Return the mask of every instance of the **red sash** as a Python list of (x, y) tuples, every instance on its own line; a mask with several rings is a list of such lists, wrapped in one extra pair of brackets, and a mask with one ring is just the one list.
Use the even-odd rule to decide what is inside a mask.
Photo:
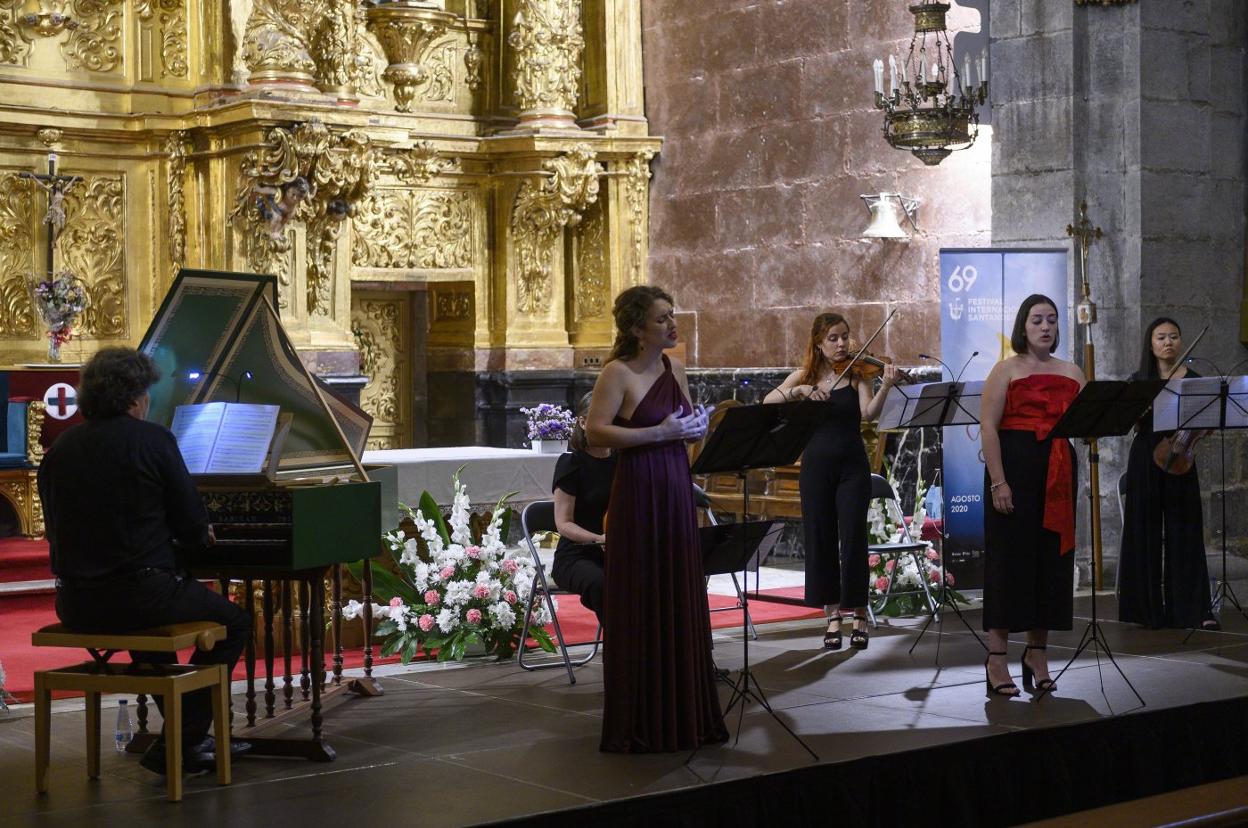
[[(1079, 392), (1078, 382), (1066, 376), (1052, 374), (1033, 374), (1010, 383), (1006, 404), (998, 430), (1033, 431), (1038, 442), (1047, 439), (1054, 426)], [(1068, 440), (1055, 438), (1051, 444), (1045, 487), (1045, 502), (1042, 526), (1060, 536), (1060, 554), (1065, 555), (1075, 548), (1075, 523), (1074, 494), (1071, 489), (1072, 463)]]

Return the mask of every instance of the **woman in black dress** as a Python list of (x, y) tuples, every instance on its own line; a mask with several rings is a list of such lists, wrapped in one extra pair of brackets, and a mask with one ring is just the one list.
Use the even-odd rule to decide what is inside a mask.
[(983, 624), (988, 634), (988, 656), (985, 662), (987, 694), (1014, 698), (1021, 692), (1010, 678), (1006, 652), (1009, 632), (1027, 631), (1027, 643), (1022, 655), (1023, 684), (1044, 693), (1057, 689), (1049, 675), (1046, 649), (1049, 630), (1072, 629), (1075, 531), (1074, 501), (1075, 483), (1074, 451), (1067, 440), (1051, 437), (1051, 431), (1087, 380), (1078, 366), (1054, 356), (1058, 343), (1058, 313), (1054, 301), (1035, 293), (1024, 300), (1016, 316), (1010, 342), (1014, 354), (994, 365), (984, 384), (981, 409), (981, 447), (985, 464), (984, 497), (985, 565)]
[(803, 367), (790, 375), (764, 398), (765, 404), (807, 399), (824, 402), (825, 415), (802, 455), (799, 483), (805, 547), (806, 605), (823, 606), (829, 622), (822, 643), (829, 650), (841, 649), (841, 614), (853, 615), (854, 625), (849, 644), (856, 649), (867, 649), (868, 543), (868, 514), (871, 486), (869, 465), (860, 432), (861, 421), (877, 418), (890, 389), (897, 381), (897, 372), (893, 365), (885, 365), (880, 391), (873, 394), (871, 382), (847, 375), (834, 386), (838, 374), (833, 365), (851, 358), (849, 323), (839, 313), (824, 313), (815, 317)]
[(552, 568), (552, 578), (561, 589), (580, 596), (582, 604), (595, 613), (602, 624), (604, 572), (603, 545), (606, 541), (604, 525), (614, 475), (616, 458), (610, 450), (589, 445), (584, 427), (592, 396), (590, 392), (582, 397), (576, 409), (577, 419), (570, 442), (571, 451), (564, 453), (557, 461), (553, 484), (556, 528), (560, 536)]
[[(1153, 451), (1160, 441), (1172, 432), (1153, 432), (1151, 413), (1138, 423), (1129, 453), (1124, 501), (1124, 522), (1119, 563), (1119, 620), (1139, 623), (1151, 628), (1219, 628), (1212, 611), (1205, 551), (1199, 478), (1194, 466), (1184, 475), (1163, 472), (1153, 461)], [(1180, 327), (1176, 321), (1164, 317), (1154, 320), (1146, 330), (1140, 369), (1133, 379), (1188, 378), (1199, 376), (1184, 365), (1175, 365), (1183, 349)]]

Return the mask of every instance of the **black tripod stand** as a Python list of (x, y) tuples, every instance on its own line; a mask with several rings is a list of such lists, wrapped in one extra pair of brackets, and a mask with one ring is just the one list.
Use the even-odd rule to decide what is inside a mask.
[[(693, 474), (734, 472), (741, 482), (743, 497), (743, 521), (736, 546), (737, 560), (728, 560), (729, 571), (741, 570), (745, 578), (750, 562), (769, 525), (743, 523), (749, 514), (749, 490), (745, 474), (751, 469), (793, 464), (801, 454), (821, 415), (820, 403), (795, 402), (782, 404), (742, 406), (730, 409), (709, 439), (692, 467)], [(720, 721), (724, 721), (739, 703), (737, 736), (734, 745), (739, 741), (745, 707), (748, 701), (755, 701), (818, 762), (819, 757), (772, 709), (762, 688), (751, 672), (749, 660), (748, 595), (743, 595), (743, 663)], [(735, 545), (726, 544), (719, 547), (727, 555), (726, 547)], [(692, 760), (700, 748), (693, 751), (687, 762)], [(750, 527), (763, 527), (761, 532)]]
[[(1221, 493), (1221, 571), (1211, 598), (1213, 614), (1220, 618), (1223, 602), (1228, 600), (1247, 621), (1248, 613), (1238, 599), (1227, 578), (1226, 461), (1226, 430), (1248, 428), (1248, 376), (1223, 376), (1218, 372), (1219, 376), (1186, 378), (1169, 382), (1159, 397), (1154, 416), (1154, 430), (1215, 430), (1219, 432)], [(1195, 633), (1195, 628), (1184, 638), (1184, 643)]]
[[(1092, 381), (1086, 385), (1051, 431), (1051, 439), (1084, 439), (1089, 445), (1088, 460), (1091, 470), (1098, 469), (1099, 457), (1095, 442), (1100, 438), (1126, 435), (1149, 406), (1165, 384), (1164, 380), (1142, 380), (1133, 382), (1119, 381)], [(1054, 679), (1054, 686), (1089, 645), (1094, 648), (1103, 696), (1104, 688), (1100, 657), (1101, 650), (1143, 707), (1147, 704), (1117, 663), (1100, 627), (1097, 611), (1097, 590), (1094, 583), (1091, 596), (1091, 618), (1074, 653)], [(1047, 690), (1041, 690), (1037, 698), (1042, 699)], [(1095, 492), (1090, 488), (1089, 499), (1096, 497)], [(1093, 527), (1094, 537), (1099, 533), (1099, 527)]]
[[(944, 469), (944, 443), (943, 432), (944, 428), (977, 424), (983, 382), (929, 382), (910, 386), (896, 386), (893, 390), (896, 396), (890, 396), (880, 420), (880, 429), (932, 427), (938, 429), (939, 442), (940, 468)], [(950, 597), (945, 571), (949, 535), (948, 528), (948, 508), (945, 498), (946, 486), (941, 487), (942, 517), (942, 543), (940, 563), (940, 589), (939, 596), (920, 632), (908, 652), (912, 654), (934, 621), (943, 626), (942, 608), (952, 610), (961, 622), (983, 647), (987, 648), (982, 639), (963, 614), (955, 601)], [(936, 663), (939, 664), (941, 637), (937, 635)]]

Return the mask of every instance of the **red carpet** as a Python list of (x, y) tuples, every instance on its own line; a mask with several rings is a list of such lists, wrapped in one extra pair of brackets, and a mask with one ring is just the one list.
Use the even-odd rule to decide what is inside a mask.
[[(34, 672), (74, 663), (87, 654), (58, 648), (35, 648), (30, 645), (31, 632), (56, 621), (51, 594), (7, 598), (0, 600), (0, 659), (7, 674), (6, 690), (20, 701), (27, 702), (32, 698)], [(565, 640), (571, 642), (591, 640), (597, 630), (596, 617), (581, 605), (577, 597), (564, 595), (559, 597), (558, 613)], [(821, 609), (760, 602), (750, 603), (751, 614), (756, 624), (820, 617)], [(739, 627), (742, 615), (737, 610), (711, 613), (712, 628)], [(344, 650), (344, 668), (362, 667), (363, 649)], [(736, 600), (727, 596), (709, 595), (711, 608), (734, 606)], [(801, 597), (802, 587), (764, 591), (764, 593)], [(384, 659), (377, 658), (375, 646), (374, 665), (399, 662), (398, 656)], [(241, 660), (233, 675), (235, 679), (245, 678), (245, 669)], [(119, 664), (129, 660), (125, 653), (113, 657)], [(263, 662), (257, 661), (257, 675), (263, 675)], [(327, 665), (332, 665), (332, 659), (327, 657)], [(280, 657), (276, 666), (280, 670)]]
[(50, 579), (53, 577), (49, 565), (48, 545), (44, 539), (35, 540), (18, 537), (0, 538), (0, 582), (13, 582)]

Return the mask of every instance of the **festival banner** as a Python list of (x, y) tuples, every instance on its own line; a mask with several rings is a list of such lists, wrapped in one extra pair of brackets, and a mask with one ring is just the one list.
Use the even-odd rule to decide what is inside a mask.
[[(946, 365), (944, 379), (983, 380), (996, 362), (1011, 355), (1010, 338), (1014, 317), (1024, 298), (1033, 293), (1046, 294), (1059, 304), (1059, 344), (1056, 356), (1069, 359), (1070, 346), (1066, 250), (1056, 249), (980, 249), (941, 249), (941, 357)], [(983, 587), (984, 512), (983, 483), (984, 466), (980, 449), (978, 425), (943, 429), (943, 469), (944, 517), (947, 538), (943, 556), (957, 588), (975, 589)]]

